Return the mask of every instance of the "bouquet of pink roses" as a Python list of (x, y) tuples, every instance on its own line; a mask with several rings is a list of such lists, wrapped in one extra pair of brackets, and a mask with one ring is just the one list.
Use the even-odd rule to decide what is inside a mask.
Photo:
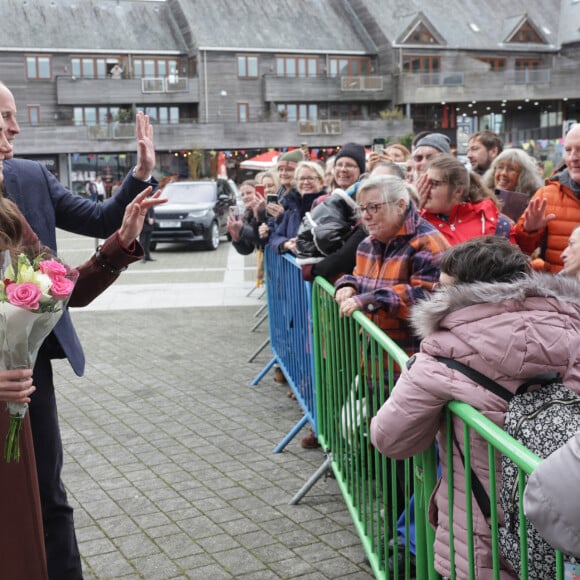
[[(1, 276), (0, 285), (0, 370), (8, 370), (33, 367), (41, 345), (57, 323), (65, 309), (78, 277), (78, 271), (71, 269), (54, 259), (44, 259), (42, 254), (31, 261), (25, 254), (19, 254), (14, 265), (9, 251), (0, 253)], [(9, 428), (4, 447), (4, 456), (8, 463), (12, 460), (19, 461), (20, 455), (19, 438), (23, 420), (28, 408), (28, 404), (7, 402), (7, 408), (10, 415)]]

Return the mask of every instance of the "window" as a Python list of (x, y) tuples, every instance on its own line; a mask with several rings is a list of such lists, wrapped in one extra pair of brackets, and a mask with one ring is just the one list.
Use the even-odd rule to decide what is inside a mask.
[(279, 56), (276, 59), (276, 69), (278, 77), (297, 77), (301, 78), (312, 77), (316, 77), (318, 70), (316, 57)]
[(238, 122), (244, 123), (249, 121), (249, 104), (247, 103), (238, 103), (237, 107), (238, 113)]
[(527, 18), (516, 31), (508, 38), (507, 42), (512, 43), (525, 43), (546, 44), (545, 39), (540, 34), (532, 23)]
[(417, 44), (432, 45), (434, 44), (439, 45), (440, 43), (435, 37), (432, 33), (423, 22), (419, 22), (406, 37), (403, 41), (403, 44)]
[(329, 58), (329, 76), (333, 77), (342, 76), (365, 76), (369, 74), (371, 69), (371, 63), (370, 58), (364, 57), (348, 57), (344, 58)]
[(506, 67), (507, 59), (503, 57), (496, 57), (498, 58), (490, 57), (478, 57), (477, 60), (484, 62), (490, 65), (490, 70), (496, 72), (506, 71)]
[(107, 125), (107, 124), (120, 121), (119, 117), (120, 107), (74, 107), (73, 112), (73, 121), (75, 126), (94, 125)]
[(328, 109), (328, 118), (333, 119), (352, 120), (369, 119), (369, 114), (368, 105), (364, 104), (355, 104), (341, 103), (339, 104), (331, 104)]
[(441, 60), (439, 56), (421, 55), (403, 55), (403, 72), (422, 73), (421, 82), (425, 85), (430, 85), (439, 84), (439, 75), (441, 64)]
[(142, 111), (150, 117), (151, 122), (162, 125), (169, 124), (179, 124), (179, 107), (175, 106), (153, 106), (141, 107), (137, 106), (136, 111)]
[(258, 56), (238, 56), (238, 78), (258, 78)]
[(532, 58), (518, 58), (515, 60), (516, 78), (516, 82), (520, 83), (535, 82), (539, 82), (541, 79), (541, 60)]
[(175, 76), (178, 72), (178, 65), (177, 60), (173, 59), (151, 58), (132, 58), (133, 70), (133, 78), (138, 79), (149, 77), (165, 77), (171, 75)]
[(27, 79), (32, 80), (51, 79), (51, 63), (49, 57), (39, 56), (30, 56), (26, 57)]
[(73, 77), (89, 79), (102, 79), (107, 78), (107, 64), (105, 58), (96, 58), (86, 57), (78, 58), (71, 58), (71, 72)]
[(28, 122), (30, 126), (40, 126), (40, 105), (27, 105), (27, 114)]
[(314, 104), (278, 104), (277, 109), (280, 117), (291, 122), (302, 121), (314, 121), (318, 120), (318, 105)]

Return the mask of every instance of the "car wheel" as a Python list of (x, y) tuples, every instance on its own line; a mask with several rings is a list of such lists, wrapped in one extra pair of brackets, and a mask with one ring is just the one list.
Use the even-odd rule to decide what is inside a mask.
[(157, 246), (157, 242), (151, 242), (149, 247), (150, 251), (155, 251)]
[(214, 251), (219, 247), (220, 239), (220, 234), (218, 225), (216, 222), (212, 222), (206, 241), (206, 249)]

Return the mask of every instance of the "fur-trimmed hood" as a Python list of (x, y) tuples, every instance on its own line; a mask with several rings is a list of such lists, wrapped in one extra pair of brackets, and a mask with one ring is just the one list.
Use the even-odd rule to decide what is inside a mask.
[(557, 312), (562, 308), (569, 313), (575, 314), (580, 321), (580, 281), (571, 277), (535, 272), (512, 283), (486, 283), (482, 282), (449, 286), (436, 292), (428, 299), (421, 302), (414, 306), (410, 318), (412, 326), (417, 336), (423, 339), (444, 327), (443, 321), (449, 314), (471, 306), (487, 304), (492, 305), (510, 301), (522, 303), (530, 298), (548, 298), (554, 300), (554, 308)]

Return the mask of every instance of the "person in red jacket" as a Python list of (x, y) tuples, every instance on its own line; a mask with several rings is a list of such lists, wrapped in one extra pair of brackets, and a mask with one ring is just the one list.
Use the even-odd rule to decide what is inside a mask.
[(534, 260), (533, 265), (534, 269), (557, 273), (563, 268), (562, 253), (574, 228), (580, 223), (580, 124), (576, 124), (565, 137), (563, 158), (565, 165), (548, 180), (546, 185), (538, 190), (533, 196), (526, 210), (515, 225), (515, 232), (517, 243), (525, 253), (530, 254), (540, 247), (540, 259)]
[(425, 174), (421, 176), (417, 184), (420, 200), (421, 216), (432, 224), (453, 245), (481, 236), (492, 235), (504, 237), (515, 243), (513, 228), (509, 220), (501, 214), (494, 193), (483, 185), (481, 178), (477, 174), (468, 171), (461, 161), (451, 155), (442, 154), (431, 160), (427, 166)]

